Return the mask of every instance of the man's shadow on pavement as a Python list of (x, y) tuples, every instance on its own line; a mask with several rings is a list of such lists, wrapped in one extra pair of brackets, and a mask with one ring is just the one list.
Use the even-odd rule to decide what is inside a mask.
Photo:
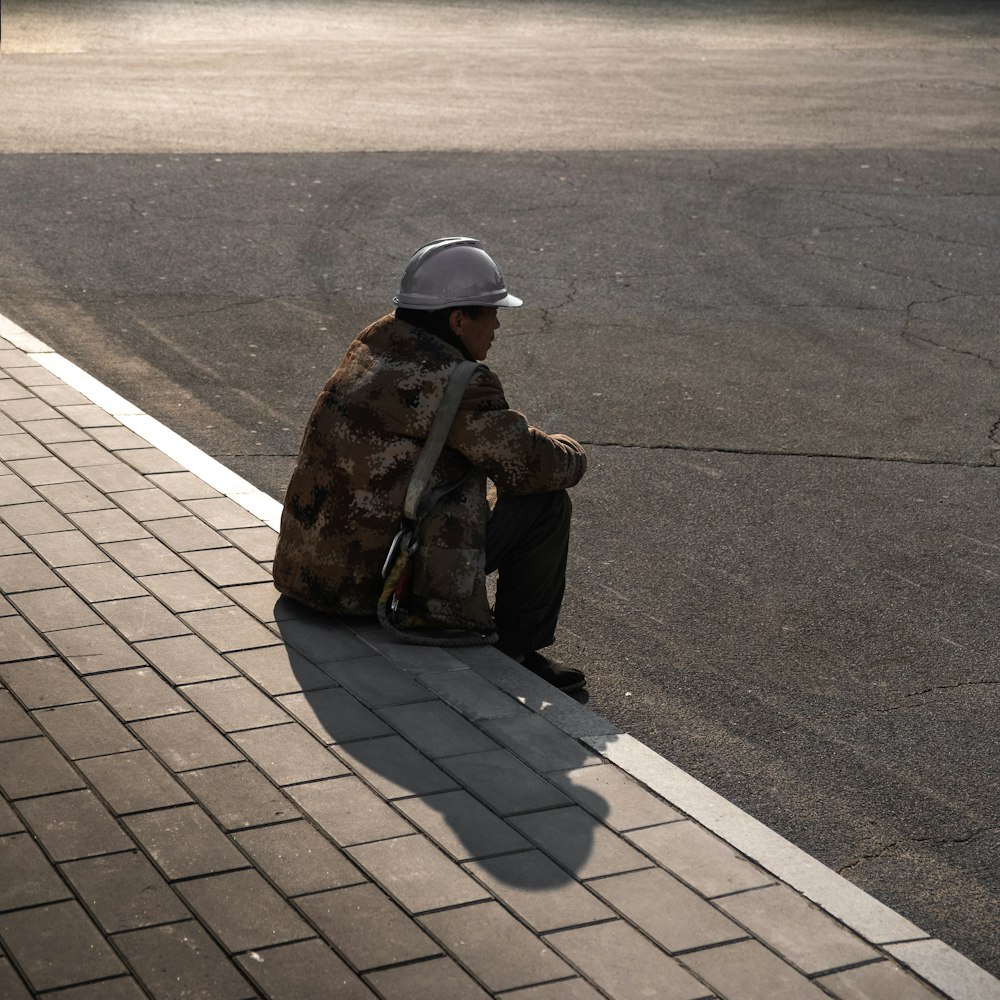
[[(609, 811), (608, 801), (592, 790), (574, 783), (573, 770), (599, 764), (601, 760), (572, 738), (470, 669), (444, 648), (404, 645), (381, 631), (375, 618), (342, 620), (316, 613), (282, 596), (273, 609), (298, 690), (276, 697), (280, 704), (307, 727), (361, 780), (341, 776), (289, 786), (286, 790), (343, 849), (423, 831), (457, 862), (469, 865), (487, 883), (493, 880), (525, 890), (549, 890), (587, 878), (597, 833)], [(566, 696), (552, 688), (552, 701)], [(378, 796), (392, 803), (395, 813)]]

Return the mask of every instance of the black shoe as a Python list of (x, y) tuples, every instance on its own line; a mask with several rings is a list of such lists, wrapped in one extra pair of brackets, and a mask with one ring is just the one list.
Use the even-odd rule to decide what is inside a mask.
[(526, 654), (518, 661), (533, 673), (567, 694), (581, 689), (586, 683), (585, 675), (579, 670), (563, 667), (551, 661), (537, 651), (533, 651)]

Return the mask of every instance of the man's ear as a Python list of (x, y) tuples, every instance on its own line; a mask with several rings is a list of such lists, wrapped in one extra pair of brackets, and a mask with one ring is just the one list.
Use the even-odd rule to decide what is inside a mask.
[(451, 330), (456, 336), (460, 336), (462, 321), (464, 315), (461, 309), (455, 308), (449, 314), (449, 326)]

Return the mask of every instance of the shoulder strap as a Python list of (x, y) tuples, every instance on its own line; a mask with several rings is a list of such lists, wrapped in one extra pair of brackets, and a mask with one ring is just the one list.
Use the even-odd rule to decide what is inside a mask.
[[(410, 521), (418, 521), (427, 512), (421, 509), (421, 500), (427, 490), (436, 463), (445, 444), (466, 389), (479, 364), (473, 361), (463, 361), (453, 370), (422, 450), (416, 462), (405, 496), (403, 513)], [(449, 488), (459, 485), (454, 483)]]

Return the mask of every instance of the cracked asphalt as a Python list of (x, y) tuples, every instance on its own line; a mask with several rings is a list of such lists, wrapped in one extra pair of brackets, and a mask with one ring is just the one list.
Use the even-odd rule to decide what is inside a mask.
[(591, 706), (809, 852), (989, 970), (1000, 974), (1000, 782), (997, 771), (1000, 542), (999, 127), (996, 110), (1000, 17), (990, 4), (870, 4), (688, 3), (490, 4), (342, 5), (334, 15), (301, 1), (264, 15), (256, 5), (171, 3), (161, 22), (124, 3), (112, 27), (82, 4), (6, 2), (0, 62), (0, 311), (272, 495), (281, 497), (314, 395), (356, 331), (385, 311), (409, 251), (443, 232), (480, 236), (526, 307), (506, 314), (490, 359), (514, 404), (544, 428), (568, 432), (588, 445), (591, 469), (576, 491), (570, 589), (555, 654), (588, 669)]

